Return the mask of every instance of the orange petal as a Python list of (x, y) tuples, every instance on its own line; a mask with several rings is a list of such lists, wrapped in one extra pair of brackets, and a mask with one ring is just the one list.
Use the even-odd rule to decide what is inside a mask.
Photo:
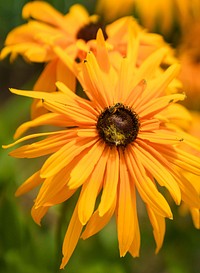
[(31, 176), (19, 187), (15, 193), (15, 196), (19, 196), (26, 193), (30, 191), (39, 185), (43, 182), (43, 180), (40, 176), (40, 171), (38, 171)]
[(155, 150), (149, 145), (145, 143), (140, 141), (140, 143), (138, 140), (139, 145), (135, 144), (136, 151), (139, 157), (141, 162), (145, 168), (157, 181), (161, 186), (165, 186), (167, 188), (177, 204), (180, 204), (181, 198), (181, 194), (178, 182), (174, 176), (174, 172), (169, 168), (165, 165), (166, 159), (161, 156), (158, 158), (153, 154), (159, 154), (159, 150)]
[(119, 180), (119, 157), (118, 150), (115, 148), (111, 149), (110, 150), (110, 154), (107, 162), (107, 166), (104, 181), (103, 190), (99, 206), (99, 209), (98, 207), (100, 217), (102, 217), (110, 208), (113, 203), (113, 199), (114, 200), (117, 193), (117, 188)]
[(49, 208), (50, 207), (43, 207), (35, 208), (35, 205), (34, 205), (31, 210), (31, 214), (34, 221), (39, 225), (42, 225), (40, 224), (41, 220), (47, 212)]
[(162, 246), (164, 238), (165, 232), (165, 220), (162, 216), (158, 215), (147, 205), (147, 210), (151, 224), (152, 224), (153, 230), (154, 238), (156, 242), (156, 253), (158, 253), (158, 252)]
[[(59, 134), (51, 136), (48, 137), (40, 141), (32, 143), (32, 144), (25, 145), (16, 149), (10, 153), (11, 156), (19, 158), (33, 158), (42, 156), (53, 153), (57, 151), (64, 145), (69, 142), (70, 132), (70, 131), (65, 132), (64, 130), (63, 133), (64, 134)], [(71, 137), (73, 135), (72, 133)]]
[(76, 207), (71, 218), (66, 234), (64, 239), (63, 246), (62, 250), (63, 256), (62, 262), (60, 266), (60, 270), (61, 268), (62, 270), (69, 260), (77, 244), (80, 237), (80, 236), (83, 226), (80, 221), (78, 215), (78, 210), (77, 205)]
[(68, 119), (63, 115), (55, 113), (46, 113), (34, 119), (24, 123), (18, 127), (14, 135), (14, 137), (15, 139), (21, 136), (25, 132), (29, 129), (35, 127), (43, 125), (51, 125), (67, 127), (67, 126), (71, 126), (73, 125), (70, 121), (68, 124)]
[(83, 184), (82, 190), (79, 199), (78, 212), (79, 218), (82, 224), (85, 225), (91, 216), (93, 212), (97, 196), (101, 188), (102, 188), (104, 175), (106, 166), (106, 163), (108, 159), (108, 155), (109, 155), (108, 149), (105, 149), (102, 154), (93, 171), (87, 182)]
[(81, 238), (85, 239), (84, 240), (92, 236), (97, 233), (107, 225), (107, 224), (110, 220), (113, 215), (114, 211), (115, 211), (116, 205), (117, 196), (116, 195), (112, 203), (109, 210), (102, 216), (99, 215), (99, 211), (97, 210), (95, 211), (88, 222), (84, 231), (82, 234)]
[(130, 184), (130, 180), (124, 159), (124, 156), (122, 152), (120, 154), (120, 167), (119, 188), (118, 198), (117, 213), (117, 223), (118, 239), (120, 252), (120, 256), (125, 256), (125, 255), (129, 249), (133, 241), (135, 234), (135, 222), (134, 224), (135, 216), (134, 209), (132, 199), (132, 192)]
[(129, 156), (127, 156), (127, 163), (129, 167), (129, 170), (136, 186), (137, 190), (139, 191), (140, 195), (144, 202), (148, 204), (151, 208), (155, 210), (155, 212), (164, 217), (167, 217), (172, 218), (172, 214), (169, 206), (167, 202), (160, 192), (159, 192), (154, 183), (150, 178), (146, 172), (140, 160), (140, 159), (133, 150), (133, 148), (129, 148), (129, 152), (130, 152)]
[(70, 179), (68, 183), (69, 188), (73, 189), (78, 187), (87, 180), (91, 173), (92, 173), (95, 166), (99, 160), (102, 155), (105, 148), (105, 143), (102, 143), (102, 141), (97, 141), (99, 142), (94, 143), (90, 150), (87, 152), (79, 162), (72, 170), (70, 174)]
[(35, 2), (30, 2), (25, 5), (22, 11), (22, 14), (23, 18), (27, 19), (29, 18), (33, 18), (40, 21), (47, 23), (54, 26), (59, 26), (57, 27), (63, 28), (64, 22), (64, 16), (59, 12), (55, 9), (49, 4), (45, 2), (39, 1), (33, 1)]

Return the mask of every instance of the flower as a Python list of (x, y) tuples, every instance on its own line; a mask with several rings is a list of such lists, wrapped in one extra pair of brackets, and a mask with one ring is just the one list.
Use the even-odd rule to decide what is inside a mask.
[(63, 257), (61, 268), (66, 265), (74, 250), (80, 237), (85, 239), (100, 231), (115, 214), (117, 228), (120, 256), (124, 256), (128, 251), (134, 257), (139, 255), (140, 243), (140, 234), (136, 198), (136, 190), (145, 204), (152, 227), (156, 245), (156, 253), (161, 247), (163, 242), (165, 230), (165, 218), (173, 219), (172, 213), (169, 205), (164, 196), (159, 192), (158, 185), (165, 187), (169, 192), (177, 205), (183, 200), (187, 204), (199, 209), (199, 195), (190, 182), (182, 174), (182, 169), (200, 175), (200, 161), (198, 157), (184, 151), (180, 147), (182, 143), (193, 146), (190, 136), (184, 133), (184, 139), (181, 132), (170, 127), (167, 120), (159, 116), (162, 111), (178, 101), (185, 98), (185, 94), (177, 94), (165, 95), (165, 89), (177, 75), (179, 68), (178, 64), (171, 65), (163, 74), (156, 72), (166, 54), (166, 50), (162, 48), (153, 53), (136, 69), (137, 46), (132, 38), (129, 39), (127, 58), (122, 57), (119, 71), (114, 68), (106, 47), (104, 38), (101, 29), (97, 35), (97, 51), (96, 56), (90, 51), (82, 64), (82, 68), (77, 76), (86, 93), (88, 100), (82, 98), (77, 95), (61, 82), (57, 82), (57, 92), (50, 93), (38, 91), (27, 91), (11, 89), (13, 93), (42, 100), (43, 105), (49, 112), (22, 125), (18, 130), (48, 124), (64, 128), (57, 131), (39, 133), (26, 136), (3, 148), (8, 148), (19, 143), (39, 137), (44, 139), (19, 147), (9, 154), (19, 158), (31, 158), (49, 155), (42, 167), (20, 186), (16, 194), (21, 195), (41, 184), (31, 215), (38, 224), (51, 206), (64, 202), (72, 196), (77, 190), (82, 188), (66, 233), (63, 244)]
[(98, 0), (96, 10), (97, 14), (101, 14), (105, 21), (110, 22), (111, 22), (122, 16), (126, 16), (131, 14), (134, 4), (134, 0), (120, 0), (114, 1)]
[(186, 33), (183, 37), (182, 42), (179, 47), (179, 57), (181, 65), (180, 79), (182, 82), (185, 89), (187, 93), (187, 99), (185, 103), (188, 108), (192, 110), (200, 110), (199, 103), (200, 105), (200, 77), (199, 79), (200, 68), (200, 21), (195, 21), (192, 25), (188, 26)]
[(197, 0), (190, 0), (192, 1), (184, 0), (169, 0), (163, 1), (157, 0), (153, 1), (147, 0), (135, 0), (135, 9), (138, 16), (140, 18), (141, 24), (151, 31), (155, 31), (167, 36), (171, 34), (174, 30), (174, 26), (179, 27), (181, 31), (184, 31), (185, 26), (190, 24), (193, 19), (197, 19), (199, 16), (200, 2)]
[[(140, 49), (137, 58), (139, 66), (143, 60), (156, 49), (160, 47), (167, 46), (163, 39), (160, 35), (149, 33), (142, 29), (132, 17), (124, 17), (106, 26), (103, 26), (99, 17), (95, 15), (90, 16), (83, 6), (77, 4), (72, 6), (66, 16), (56, 10), (48, 3), (41, 1), (34, 1), (26, 4), (23, 9), (22, 14), (23, 18), (28, 19), (28, 23), (22, 25), (12, 30), (8, 35), (5, 42), (5, 46), (1, 52), (1, 59), (10, 54), (11, 60), (15, 59), (17, 55), (21, 55), (30, 62), (41, 62), (47, 63), (45, 67), (34, 86), (34, 90), (41, 90), (49, 92), (56, 90), (55, 82), (60, 81), (64, 83), (71, 89), (75, 91), (76, 87), (76, 80), (74, 74), (72, 73), (73, 61), (84, 59), (89, 50), (95, 51), (95, 41), (97, 30), (101, 28), (107, 41), (107, 45), (112, 52), (116, 55), (115, 60), (120, 57), (118, 55), (126, 55), (129, 28), (133, 28), (135, 32), (135, 42), (138, 42)], [(44, 107), (35, 99), (32, 108), (32, 116), (33, 118), (41, 114), (45, 113)], [(56, 52), (59, 48), (64, 50), (70, 60), (67, 64), (62, 61)]]
[[(1, 52), (1, 59), (5, 58), (7, 55), (11, 54), (11, 62), (20, 54), (26, 60), (30, 62), (47, 63), (34, 86), (34, 90), (41, 90), (49, 92), (56, 90), (55, 81), (61, 81), (67, 85), (71, 89), (75, 91), (76, 87), (76, 80), (74, 75), (71, 71), (68, 66), (64, 65), (54, 52), (54, 46), (58, 46), (64, 49), (69, 56), (73, 59), (75, 59), (80, 55), (82, 51), (88, 51), (89, 47), (87, 41), (95, 38), (97, 29), (101, 26), (98, 22), (98, 16), (94, 15), (90, 16), (84, 7), (78, 4), (72, 6), (67, 14), (65, 16), (56, 10), (48, 3), (41, 1), (34, 1), (26, 4), (21, 12), (24, 19), (29, 19), (28, 23), (15, 28), (8, 34), (5, 42), (5, 46)], [(34, 100), (32, 107), (32, 116), (33, 118), (41, 114), (45, 113), (44, 109), (38, 101), (39, 100)], [(88, 27), (90, 35), (86, 37), (86, 43), (84, 40), (84, 31), (86, 26)]]

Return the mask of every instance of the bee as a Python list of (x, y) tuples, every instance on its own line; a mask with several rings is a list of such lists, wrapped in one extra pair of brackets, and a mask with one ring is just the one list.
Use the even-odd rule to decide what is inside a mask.
[(121, 103), (117, 103), (114, 105), (109, 107), (108, 110), (110, 114), (114, 114), (118, 109), (123, 109), (124, 107), (125, 106)]

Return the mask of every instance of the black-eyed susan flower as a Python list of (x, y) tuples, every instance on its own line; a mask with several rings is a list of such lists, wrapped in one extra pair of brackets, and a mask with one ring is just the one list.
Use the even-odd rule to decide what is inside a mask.
[(188, 99), (185, 103), (189, 109), (196, 110), (200, 110), (200, 80), (199, 76), (200, 70), (200, 22), (199, 20), (187, 26), (186, 31), (184, 35), (181, 43), (179, 47), (179, 57), (181, 65), (180, 79), (182, 82), (185, 90), (187, 90), (187, 95)]
[(120, 0), (114, 1), (98, 0), (97, 2), (97, 6), (96, 8), (97, 14), (101, 14), (101, 15), (107, 22), (111, 22), (123, 16), (126, 16), (132, 14), (132, 12), (134, 4), (134, 0)]
[[(41, 90), (49, 92), (56, 90), (55, 82), (60, 81), (64, 83), (72, 90), (76, 90), (76, 79), (71, 67), (75, 63), (84, 59), (89, 49), (95, 53), (96, 49), (96, 34), (99, 28), (103, 29), (104, 38), (105, 38), (109, 49), (115, 57), (112, 58), (116, 65), (119, 63), (118, 58), (126, 55), (127, 49), (128, 34), (130, 28), (134, 29), (135, 35), (135, 42), (139, 43), (140, 47), (137, 58), (138, 67), (146, 57), (158, 48), (168, 46), (160, 35), (146, 32), (132, 17), (125, 17), (107, 25), (103, 25), (99, 16), (95, 15), (90, 15), (84, 7), (78, 4), (71, 6), (68, 13), (64, 15), (56, 10), (48, 3), (41, 1), (34, 1), (26, 4), (22, 11), (23, 18), (29, 22), (12, 30), (8, 35), (5, 42), (5, 46), (1, 52), (1, 58), (5, 58), (9, 54), (12, 61), (19, 55), (30, 62), (41, 62), (46, 64), (42, 72), (34, 86), (33, 90)], [(31, 114), (33, 118), (47, 112), (38, 100), (34, 100), (31, 109)], [(59, 48), (66, 51), (64, 52), (68, 55), (69, 61), (64, 63), (57, 53)], [(172, 55), (172, 51), (164, 62), (171, 63)]]
[(200, 2), (197, 0), (171, 0), (161, 1), (157, 0), (153, 1), (147, 0), (135, 0), (135, 8), (143, 26), (144, 26), (151, 31), (158, 31), (164, 35), (168, 36), (170, 34), (175, 30), (175, 26), (180, 28), (180, 30), (184, 32), (185, 26), (193, 20), (199, 18), (200, 6)]
[(57, 83), (57, 92), (50, 93), (38, 91), (32, 91), (10, 90), (14, 93), (42, 100), (43, 105), (49, 112), (22, 125), (18, 130), (19, 134), (28, 128), (47, 124), (59, 126), (59, 130), (28, 135), (7, 146), (7, 148), (27, 140), (31, 141), (35, 138), (42, 137), (44, 139), (20, 147), (10, 153), (13, 157), (24, 158), (31, 158), (49, 155), (39, 171), (33, 174), (17, 191), (17, 195), (23, 194), (41, 184), (41, 186), (32, 210), (32, 216), (38, 224), (50, 207), (56, 204), (64, 202), (72, 196), (77, 190), (81, 188), (80, 194), (65, 236), (63, 246), (63, 257), (61, 268), (66, 265), (76, 246), (80, 237), (85, 239), (100, 231), (109, 221), (112, 217), (116, 217), (116, 222), (120, 256), (124, 256), (128, 251), (133, 256), (138, 256), (140, 247), (140, 233), (136, 197), (136, 191), (144, 203), (151, 223), (156, 244), (156, 253), (162, 245), (165, 231), (165, 218), (173, 218), (169, 204), (159, 190), (159, 186), (164, 187), (170, 194), (177, 205), (182, 201), (195, 208), (199, 208), (199, 195), (195, 188), (182, 174), (182, 169), (200, 175), (200, 162), (199, 158), (181, 149), (181, 142), (194, 147), (195, 145), (188, 135), (168, 126), (168, 120), (163, 118), (163, 110), (185, 98), (184, 93), (165, 95), (165, 90), (178, 73), (179, 65), (175, 64), (171, 66), (163, 73), (156, 72), (166, 54), (166, 50), (160, 49), (152, 54), (136, 69), (136, 63), (138, 47), (130, 37), (127, 57), (120, 60), (120, 70), (113, 68), (105, 43), (102, 32), (99, 30), (97, 37), (97, 54), (88, 53), (78, 77), (89, 100), (78, 96), (61, 82)]
[(27, 23), (12, 30), (8, 35), (5, 42), (5, 46), (1, 52), (1, 58), (5, 58), (9, 53), (11, 60), (15, 59), (17, 55), (21, 55), (27, 60), (31, 62), (43, 62), (47, 64), (44, 70), (35, 85), (34, 90), (56, 91), (55, 82), (60, 80), (67, 85), (70, 89), (75, 90), (75, 78), (68, 67), (60, 60), (55, 52), (55, 48), (60, 48), (64, 50), (72, 60), (82, 60), (90, 49), (95, 52), (95, 41), (97, 32), (100, 27), (103, 30), (104, 36), (111, 51), (117, 51), (122, 55), (126, 55), (129, 28), (132, 27), (135, 32), (135, 36), (139, 38), (140, 50), (138, 57), (138, 65), (153, 51), (158, 48), (166, 45), (162, 37), (158, 35), (149, 33), (142, 29), (132, 17), (124, 17), (106, 26), (102, 25), (101, 20), (98, 15), (89, 15), (86, 9), (82, 6), (78, 4), (72, 6), (67, 14), (64, 15), (56, 10), (48, 3), (41, 1), (34, 1), (26, 4), (22, 11), (23, 18), (29, 20)]

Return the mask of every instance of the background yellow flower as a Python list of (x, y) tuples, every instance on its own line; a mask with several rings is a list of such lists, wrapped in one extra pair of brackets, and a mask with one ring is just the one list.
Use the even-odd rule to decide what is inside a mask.
[(132, 14), (133, 7), (135, 0), (128, 0), (122, 1), (124, 0), (112, 0), (108, 1), (104, 0), (99, 0), (97, 1), (96, 12), (99, 14), (103, 17), (105, 21), (110, 22), (111, 22), (123, 16), (130, 15)]

